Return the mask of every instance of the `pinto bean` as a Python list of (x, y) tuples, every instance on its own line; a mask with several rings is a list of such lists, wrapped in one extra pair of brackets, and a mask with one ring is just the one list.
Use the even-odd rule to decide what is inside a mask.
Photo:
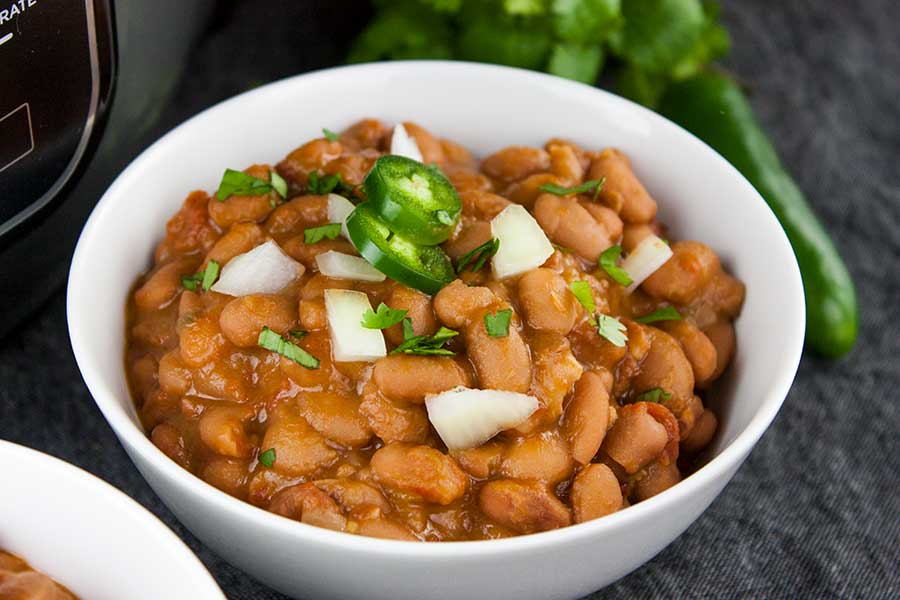
[(587, 260), (595, 261), (603, 251), (614, 244), (605, 226), (601, 224), (583, 207), (574, 198), (562, 197), (552, 194), (543, 194), (538, 197), (534, 207), (534, 216), (551, 240), (560, 245), (571, 248)]
[(268, 508), (272, 512), (307, 524), (337, 531), (345, 531), (347, 521), (336, 502), (327, 494), (311, 483), (304, 483), (285, 488), (273, 496)]
[(459, 193), (462, 206), (463, 215), (483, 221), (489, 221), (505, 209), (511, 202), (502, 196), (483, 190), (472, 190)]
[(302, 195), (294, 198), (287, 202), (276, 207), (265, 222), (265, 228), (272, 235), (280, 235), (290, 233), (301, 233), (303, 229), (327, 222), (327, 195)]
[(134, 301), (139, 308), (147, 310), (158, 310), (171, 302), (182, 288), (182, 277), (193, 272), (196, 265), (195, 260), (188, 258), (182, 258), (158, 267), (134, 293)]
[(490, 179), (474, 170), (466, 169), (455, 169), (448, 173), (448, 178), (459, 194), (472, 191), (490, 191), (494, 189), (493, 184)]
[(623, 221), (627, 223), (646, 223), (653, 220), (657, 211), (657, 204), (634, 174), (629, 160), (622, 152), (616, 149), (609, 148), (593, 156), (588, 176), (591, 180), (605, 177), (606, 179), (599, 195), (604, 202), (611, 206), (621, 206), (619, 213)]
[(372, 382), (364, 388), (360, 410), (374, 433), (386, 443), (401, 442), (424, 442), (429, 432), (429, 423), (426, 409), (423, 405), (406, 403), (389, 399), (380, 392), (375, 384)]
[(744, 284), (721, 269), (713, 275), (703, 292), (703, 304), (721, 318), (735, 319), (740, 314), (746, 291)]
[(246, 498), (246, 489), (248, 477), (248, 461), (216, 456), (207, 461), (200, 474), (203, 480), (230, 495), (242, 500)]
[(380, 483), (419, 496), (428, 501), (446, 505), (465, 495), (467, 484), (467, 477), (452, 458), (431, 447), (411, 444), (395, 443), (381, 448), (372, 456), (371, 465), (376, 478)]
[(598, 223), (604, 227), (610, 240), (614, 242), (620, 238), (623, 234), (624, 228), (623, 222), (616, 212), (605, 206), (592, 202), (581, 201), (580, 203), (591, 215)]
[(588, 464), (596, 454), (604, 440), (609, 420), (610, 397), (604, 375), (594, 371), (588, 371), (583, 374), (576, 384), (571, 402), (566, 406), (562, 430), (572, 449), (572, 455), (579, 464)]
[[(386, 302), (391, 308), (407, 310), (406, 317), (410, 319), (415, 335), (432, 335), (438, 327), (434, 314), (431, 297), (401, 284), (396, 284), (392, 289), (389, 297)], [(404, 340), (402, 326), (399, 323), (385, 330), (386, 336), (391, 343), (398, 345)]]
[(709, 410), (705, 410), (697, 420), (693, 428), (687, 436), (681, 442), (681, 448), (689, 454), (698, 452), (703, 449), (710, 443), (716, 432), (718, 423), (715, 414)]
[(561, 180), (555, 175), (551, 173), (536, 173), (512, 184), (506, 187), (503, 193), (504, 196), (514, 203), (522, 205), (532, 211), (538, 197), (545, 193), (540, 188), (546, 184), (562, 185)]
[(344, 510), (349, 512), (360, 511), (372, 508), (376, 508), (383, 514), (391, 512), (391, 506), (378, 489), (364, 482), (348, 479), (335, 478), (315, 481), (316, 486), (330, 495)]
[(328, 445), (325, 438), (314, 429), (300, 414), (296, 407), (284, 403), (277, 406), (272, 414), (260, 448), (264, 451), (274, 448), (276, 456), (273, 467), (277, 472), (291, 476), (310, 476), (320, 469), (330, 466), (338, 459), (338, 453)]
[(236, 458), (248, 458), (252, 455), (254, 448), (243, 424), (243, 419), (246, 415), (246, 410), (240, 407), (219, 406), (206, 409), (201, 416), (198, 425), (200, 437), (204, 444), (213, 451), (221, 455)]
[(729, 321), (718, 321), (703, 331), (716, 349), (716, 367), (706, 382), (707, 385), (720, 377), (727, 367), (733, 357), (736, 345), (736, 340), (734, 328)]
[(343, 155), (328, 162), (322, 169), (323, 174), (327, 175), (340, 174), (343, 182), (350, 186), (356, 186), (361, 184), (379, 156), (379, 152), (372, 150), (367, 150), (358, 154), (348, 155)]
[(252, 294), (233, 299), (226, 304), (219, 319), (219, 325), (226, 338), (235, 345), (241, 347), (257, 347), (260, 332), (266, 326), (277, 332), (285, 332), (294, 328), (297, 322), (296, 304), (286, 296), (274, 294)]
[(660, 327), (672, 336), (680, 345), (691, 366), (694, 375), (695, 385), (701, 386), (710, 379), (715, 371), (717, 364), (716, 348), (707, 336), (693, 324), (685, 320), (667, 321), (660, 323)]
[(439, 139), (444, 154), (447, 165), (457, 166), (467, 168), (471, 168), (475, 166), (475, 160), (471, 153), (463, 146), (447, 139)]
[(376, 119), (362, 119), (341, 132), (339, 141), (346, 150), (357, 151), (368, 148), (378, 149), (383, 141), (390, 135), (391, 131), (385, 124)]
[(642, 283), (642, 290), (651, 296), (665, 300), (675, 304), (689, 304), (702, 293), (703, 288), (720, 269), (719, 259), (707, 245), (694, 241), (680, 241), (672, 244), (673, 256)]
[(620, 485), (615, 475), (607, 465), (597, 463), (588, 465), (578, 473), (574, 479), (570, 491), (570, 498), (573, 509), (575, 522), (579, 523), (602, 517), (615, 512), (623, 507), (623, 498)]
[(219, 311), (213, 311), (199, 316), (189, 323), (185, 324), (180, 333), (180, 350), (181, 358), (188, 367), (198, 368), (220, 356), (227, 348), (228, 343), (219, 326)]
[(515, 428), (519, 432), (525, 434), (530, 433), (549, 425), (555, 425), (563, 411), (563, 400), (581, 376), (584, 369), (572, 352), (570, 342), (564, 337), (558, 334), (546, 333), (539, 333), (532, 336), (531, 342), (532, 358), (532, 377), (529, 393), (540, 400), (541, 406), (529, 419)]
[(207, 254), (204, 263), (214, 259), (222, 266), (236, 256), (247, 252), (261, 243), (264, 237), (263, 231), (257, 223), (243, 222), (234, 225), (220, 238), (216, 242)]
[(162, 422), (152, 429), (150, 437), (152, 442), (165, 454), (172, 460), (185, 469), (189, 469), (191, 462), (191, 452), (187, 449), (185, 439), (181, 431), (174, 424), (167, 422)]
[(160, 358), (158, 369), (158, 379), (160, 388), (166, 393), (175, 396), (181, 396), (187, 393), (192, 384), (190, 371), (183, 362), (179, 351), (176, 349), (167, 353)]
[(283, 160), (277, 166), (277, 172), (295, 186), (305, 186), (308, 181), (309, 173), (323, 167), (329, 162), (342, 154), (343, 148), (340, 142), (332, 142), (324, 138), (318, 138), (306, 143), (294, 150)]
[(693, 370), (681, 347), (675, 339), (667, 333), (654, 328), (645, 328), (650, 335), (650, 347), (640, 367), (632, 382), (632, 386), (635, 391), (641, 392), (655, 388), (660, 388), (672, 395), (673, 399), (687, 399), (693, 395), (694, 381)]
[(330, 440), (346, 448), (360, 447), (366, 445), (372, 437), (372, 432), (365, 418), (359, 412), (359, 400), (350, 396), (328, 392), (307, 392), (301, 394), (298, 399), (299, 412), (316, 431)]
[(348, 241), (342, 238), (334, 239), (336, 240), (325, 239), (313, 244), (306, 244), (303, 233), (285, 241), (282, 245), (283, 250), (290, 256), (299, 262), (312, 273), (318, 273), (318, 265), (315, 259), (316, 256), (328, 251), (334, 251), (351, 255), (356, 255), (358, 254), (354, 246)]
[(644, 477), (636, 481), (633, 488), (633, 495), (635, 500), (642, 501), (662, 492), (679, 482), (681, 478), (680, 471), (675, 463), (664, 464), (660, 462), (655, 462), (648, 467)]
[(424, 128), (415, 123), (406, 121), (403, 125), (408, 134), (415, 139), (417, 145), (423, 157), (424, 164), (439, 163), (445, 163), (445, 157), (443, 149), (440, 141)]
[(584, 168), (574, 148), (568, 145), (560, 144), (555, 144), (548, 146), (547, 151), (550, 155), (550, 172), (557, 176), (567, 188), (580, 184), (584, 179)]
[(521, 480), (534, 480), (554, 485), (570, 477), (574, 470), (575, 465), (570, 455), (567, 443), (555, 432), (547, 432), (519, 439), (508, 448), (502, 461), (499, 471), (504, 477)]
[(485, 479), (492, 475), (499, 465), (506, 450), (506, 445), (498, 440), (492, 440), (474, 448), (454, 452), (452, 455), (463, 470), (473, 477)]
[(174, 254), (185, 254), (208, 250), (219, 237), (219, 233), (210, 220), (208, 210), (209, 196), (204, 191), (195, 191), (188, 195), (179, 211), (167, 222), (165, 239), (157, 250), (155, 258), (157, 263), (169, 260)]
[(623, 408), (616, 422), (607, 434), (603, 446), (607, 454), (617, 462), (630, 474), (635, 473), (661, 455), (669, 440), (666, 427), (644, 409), (636, 408), (646, 404), (642, 402), (636, 404), (628, 405)]
[(503, 526), (522, 534), (551, 530), (571, 524), (571, 516), (567, 507), (539, 483), (526, 483), (509, 480), (494, 480), (483, 484), (479, 494), (479, 507), (491, 519)]
[(381, 358), (375, 362), (373, 374), (374, 381), (385, 395), (395, 400), (416, 403), (424, 402), (426, 396), (440, 393), (461, 386), (472, 387), (472, 376), (457, 361), (450, 357), (397, 354)]
[(458, 329), (468, 324), (474, 314), (489, 308), (495, 302), (496, 298), (492, 291), (486, 287), (468, 286), (460, 280), (455, 280), (448, 285), (441, 289), (434, 297), (433, 301), (434, 309), (439, 319), (449, 327)]
[[(273, 206), (281, 197), (273, 191), (266, 194), (256, 195), (232, 195), (221, 201), (216, 197), (209, 197), (208, 211), (211, 218), (219, 227), (226, 228), (240, 222), (259, 222), (266, 218), (272, 210)], [(253, 177), (269, 182), (271, 169), (268, 165), (254, 165), (243, 171)]]
[(464, 329), (467, 354), (476, 372), (480, 386), (485, 389), (497, 389), (525, 393), (529, 388), (531, 380), (531, 360), (528, 348), (517, 329), (511, 325), (507, 337), (490, 337), (480, 317)]
[(652, 224), (624, 224), (622, 232), (622, 246), (625, 252), (631, 253), (644, 239), (650, 235), (660, 235)]
[(526, 273), (520, 278), (518, 289), (520, 305), (527, 325), (534, 329), (567, 335), (574, 325), (577, 314), (577, 302), (563, 278), (549, 269), (539, 268)]
[(355, 523), (355, 533), (362, 536), (405, 541), (417, 541), (418, 539), (409, 528), (384, 517), (361, 519)]
[(457, 260), (465, 254), (488, 241), (492, 238), (491, 224), (485, 221), (473, 221), (462, 226), (454, 237), (443, 244), (443, 249), (452, 259)]
[(518, 146), (511, 146), (500, 150), (484, 159), (481, 166), (483, 172), (493, 179), (505, 183), (509, 183), (521, 180), (530, 175), (540, 172), (547, 172), (550, 168), (550, 154), (541, 148)]

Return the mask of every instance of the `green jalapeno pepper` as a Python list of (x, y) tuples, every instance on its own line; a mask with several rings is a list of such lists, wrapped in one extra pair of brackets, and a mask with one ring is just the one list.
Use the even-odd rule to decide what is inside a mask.
[(448, 239), (459, 218), (461, 211), (461, 202), (454, 188), (437, 166), (431, 165), (426, 166), (419, 162), (402, 156), (390, 155), (378, 158), (364, 181), (365, 190), (372, 210), (397, 233), (414, 243), (426, 245), (440, 244)]
[(363, 257), (377, 269), (389, 277), (408, 286), (432, 295), (453, 280), (456, 276), (450, 260), (440, 247), (420, 245), (401, 234), (393, 231), (372, 209), (370, 201), (356, 207), (346, 221), (348, 233), (354, 245)]

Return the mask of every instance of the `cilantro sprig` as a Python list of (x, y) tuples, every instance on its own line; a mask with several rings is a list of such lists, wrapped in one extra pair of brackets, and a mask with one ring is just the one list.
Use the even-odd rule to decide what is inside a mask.
[(656, 387), (638, 394), (634, 399), (634, 402), (655, 402), (668, 401), (671, 397), (671, 393), (667, 392), (660, 387)]
[(317, 171), (312, 171), (309, 175), (306, 192), (312, 195), (325, 195), (334, 192), (344, 195), (352, 194), (354, 190), (352, 186), (343, 181), (343, 177), (341, 173), (332, 174), (320, 176)]
[(545, 192), (560, 196), (567, 196), (593, 192), (593, 198), (595, 201), (599, 194), (605, 181), (605, 176), (599, 179), (591, 180), (577, 186), (567, 187), (552, 183), (541, 184), (538, 189)]
[(674, 306), (668, 306), (666, 307), (657, 309), (646, 315), (635, 318), (635, 321), (644, 324), (650, 324), (655, 322), (673, 320), (681, 320), (683, 317)]
[(610, 247), (601, 254), (598, 261), (603, 270), (615, 281), (624, 286), (632, 285), (633, 281), (627, 271), (618, 266), (617, 262), (622, 252), (622, 247), (618, 245)]
[(590, 316), (590, 324), (596, 328), (599, 335), (618, 347), (624, 346), (627, 341), (626, 326), (616, 318), (596, 311), (596, 305), (590, 285), (587, 281), (578, 280), (570, 283), (569, 288), (580, 304), (586, 309)]
[(499, 239), (495, 238), (491, 239), (475, 248), (462, 256), (458, 259), (456, 268), (457, 274), (461, 273), (468, 268), (473, 272), (479, 271), (491, 257), (493, 257), (499, 249), (500, 243)]
[(508, 335), (510, 323), (512, 315), (512, 309), (505, 309), (492, 313), (486, 313), (483, 319), (486, 330), (489, 336), (501, 338)]
[(182, 277), (182, 284), (184, 288), (194, 292), (201, 288), (204, 291), (208, 291), (218, 278), (220, 270), (220, 265), (217, 261), (210, 259), (203, 271), (201, 271), (189, 276)]
[(269, 449), (259, 454), (257, 458), (258, 462), (265, 466), (265, 467), (270, 468), (273, 466), (276, 459), (276, 452), (274, 448), (269, 448)]
[(324, 137), (329, 141), (334, 142), (338, 141), (340, 136), (335, 132), (327, 128), (322, 128), (322, 132)]
[(264, 326), (258, 337), (258, 345), (263, 348), (277, 353), (309, 369), (317, 369), (320, 364), (319, 360), (294, 343), (285, 340), (281, 335)]
[(385, 329), (394, 325), (402, 321), (408, 312), (406, 309), (394, 309), (381, 302), (375, 311), (370, 308), (366, 310), (362, 317), (361, 323), (365, 328), (374, 329)]
[(270, 181), (266, 181), (243, 172), (226, 168), (215, 195), (216, 200), (222, 202), (235, 195), (242, 196), (253, 196), (269, 194), (274, 191), (282, 198), (287, 198), (288, 189), (286, 181), (274, 170), (270, 171)]
[(319, 242), (326, 238), (330, 240), (334, 240), (341, 234), (342, 228), (342, 223), (333, 223), (315, 227), (304, 229), (304, 244), (314, 244)]
[(417, 355), (440, 355), (451, 356), (456, 353), (443, 347), (449, 340), (458, 335), (458, 332), (442, 326), (433, 336), (423, 335), (415, 336), (410, 318), (403, 318), (403, 322), (404, 341), (391, 352), (393, 354), (403, 353)]

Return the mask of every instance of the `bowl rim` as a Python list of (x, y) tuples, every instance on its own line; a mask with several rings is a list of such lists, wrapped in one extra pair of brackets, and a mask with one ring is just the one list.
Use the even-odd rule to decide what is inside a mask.
[[(636, 103), (596, 87), (542, 73), (505, 66), (459, 61), (435, 60), (414, 60), (406, 61), (377, 62), (328, 68), (288, 77), (242, 93), (215, 104), (173, 128), (132, 160), (106, 191), (93, 210), (81, 234), (70, 267), (67, 294), (67, 316), (70, 338), (77, 364), (94, 400), (122, 444), (148, 462), (168, 481), (231, 517), (264, 529), (276, 529), (298, 541), (327, 545), (345, 552), (374, 552), (409, 559), (483, 556), (499, 552), (513, 554), (575, 542), (629, 526), (687, 501), (716, 481), (729, 480), (729, 472), (737, 469), (773, 420), (792, 385), (801, 358), (805, 328), (805, 305), (801, 276), (793, 250), (773, 212), (752, 185), (718, 153), (694, 135), (660, 115)], [(793, 259), (785, 267), (792, 285), (788, 299), (792, 302), (784, 307), (783, 347), (784, 366), (771, 383), (749, 423), (730, 444), (680, 483), (649, 499), (602, 518), (545, 532), (488, 540), (420, 543), (372, 538), (327, 530), (288, 519), (226, 494), (168, 459), (118, 404), (115, 394), (92, 357), (90, 338), (92, 333), (77, 320), (84, 304), (78, 291), (90, 272), (86, 248), (104, 216), (119, 199), (119, 190), (127, 187), (131, 179), (138, 177), (142, 162), (165, 151), (170, 141), (186, 134), (192, 125), (245, 101), (249, 96), (271, 94), (308, 82), (353, 76), (358, 73), (381, 71), (385, 75), (440, 69), (464, 75), (515, 78), (584, 98), (594, 95), (681, 137), (687, 145), (700, 146), (712, 162), (729, 172), (743, 200), (759, 203), (785, 255)]]
[[(74, 464), (30, 447), (0, 439), (0, 463), (8, 462), (25, 463), (36, 468), (27, 470), (31, 473), (43, 472), (52, 474), (55, 479), (66, 482), (68, 493), (77, 488), (81, 495), (94, 497), (107, 514), (111, 512), (122, 514), (148, 524), (148, 530), (154, 538), (154, 545), (163, 548), (172, 555), (173, 559), (189, 569), (197, 584), (203, 584), (205, 597), (226, 599), (215, 579), (203, 563), (177, 534), (168, 527), (162, 520), (124, 492), (106, 481)], [(23, 558), (33, 565), (32, 557), (24, 556)], [(123, 536), (131, 534), (123, 531)]]

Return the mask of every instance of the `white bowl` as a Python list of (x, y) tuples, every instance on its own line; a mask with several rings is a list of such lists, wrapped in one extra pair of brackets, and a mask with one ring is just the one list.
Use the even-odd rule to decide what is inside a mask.
[(28, 448), (0, 440), (0, 471), (4, 481), (0, 495), (0, 549), (20, 556), (33, 567), (66, 586), (82, 598), (94, 600), (156, 600), (163, 598), (174, 600), (224, 600), (224, 596), (204, 566), (179, 538), (147, 510), (118, 490), (90, 474), (70, 464)]
[[(555, 77), (503, 67), (449, 62), (398, 62), (338, 68), (291, 78), (250, 91), (209, 109), (173, 130), (138, 157), (117, 179), (98, 204), (82, 234), (71, 267), (68, 292), (69, 332), (79, 367), (96, 402), (144, 477), (188, 528), (229, 561), (284, 593), (320, 598), (571, 598), (584, 595), (617, 579), (644, 563), (686, 529), (721, 491), (773, 419), (789, 389), (800, 358), (804, 331), (803, 289), (793, 252), (776, 218), (750, 184), (720, 156), (696, 138), (653, 112), (603, 91)], [(661, 216), (677, 238), (699, 239), (711, 245), (747, 287), (746, 304), (737, 324), (738, 350), (720, 402), (721, 427), (709, 463), (665, 493), (608, 517), (555, 531), (503, 540), (426, 544), (370, 539), (316, 528), (276, 516), (220, 492), (172, 462), (147, 439), (131, 402), (123, 370), (124, 308), (130, 284), (148, 265), (165, 223), (193, 188), (215, 189), (225, 167), (242, 168), (255, 162), (274, 162), (327, 127), (336, 131), (367, 115), (391, 122), (410, 119), (483, 155), (510, 144), (540, 144), (554, 136), (569, 138), (589, 148), (618, 146), (630, 157), (639, 176), (660, 203)]]

